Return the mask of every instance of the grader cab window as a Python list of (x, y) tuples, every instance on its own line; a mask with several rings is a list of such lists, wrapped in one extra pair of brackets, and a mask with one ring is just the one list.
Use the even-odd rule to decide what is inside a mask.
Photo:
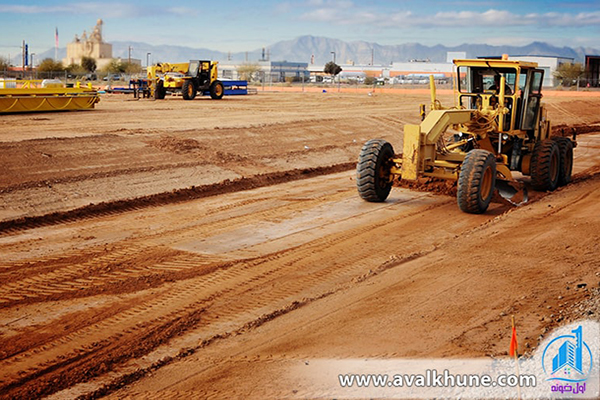
[(458, 68), (459, 84), (459, 105), (468, 109), (476, 109), (484, 107), (496, 108), (499, 102), (499, 96), (501, 89), (501, 78), (504, 78), (504, 106), (508, 109), (508, 113), (504, 115), (503, 130), (508, 130), (512, 129), (514, 120), (513, 115), (514, 99), (515, 93), (519, 93), (519, 88), (517, 87), (518, 71), (516, 68), (497, 68), (487, 67), (461, 66)]
[(525, 95), (521, 127), (522, 130), (533, 130), (537, 122), (538, 110), (539, 109), (542, 95), (541, 92), (544, 71), (539, 69), (526, 71), (527, 78), (524, 90)]
[(459, 91), (462, 93), (471, 93), (475, 94), (482, 93), (499, 93), (500, 89), (499, 85), (502, 75), (505, 79), (505, 94), (508, 95), (515, 93), (515, 86), (517, 73), (515, 69), (505, 68), (501, 69), (470, 67), (466, 67), (462, 66), (458, 68), (459, 80)]

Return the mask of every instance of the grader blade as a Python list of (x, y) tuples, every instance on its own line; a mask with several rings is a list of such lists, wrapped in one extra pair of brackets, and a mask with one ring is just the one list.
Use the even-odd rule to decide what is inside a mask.
[(496, 181), (496, 188), (503, 202), (505, 202), (510, 205), (518, 207), (527, 203), (528, 201), (528, 194), (527, 189), (524, 184), (519, 182), (513, 181), (505, 181), (500, 179)]

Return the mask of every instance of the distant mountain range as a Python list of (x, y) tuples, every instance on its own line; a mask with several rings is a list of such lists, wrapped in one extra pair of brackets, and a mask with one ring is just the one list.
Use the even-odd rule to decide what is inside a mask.
[[(389, 65), (393, 62), (404, 62), (414, 59), (427, 59), (433, 62), (445, 62), (447, 52), (465, 52), (468, 59), (484, 56), (499, 56), (503, 54), (516, 55), (534, 55), (555, 56), (571, 58), (578, 62), (583, 62), (585, 55), (596, 55), (600, 53), (597, 49), (578, 47), (557, 47), (541, 42), (534, 42), (525, 46), (494, 46), (482, 44), (466, 44), (450, 47), (441, 45), (427, 46), (416, 43), (410, 43), (398, 45), (383, 45), (361, 41), (348, 42), (336, 39), (311, 36), (303, 36), (290, 40), (277, 42), (265, 48), (265, 56), (274, 61), (305, 62), (309, 63), (314, 54), (314, 63), (320, 65), (332, 60), (335, 51), (336, 62), (341, 65), (350, 61), (361, 64)], [(147, 56), (151, 63), (162, 62), (183, 62), (193, 59), (209, 59), (219, 61), (223, 64), (245, 62), (255, 62), (263, 58), (263, 49), (256, 49), (251, 51), (231, 53), (201, 48), (165, 45), (152, 45), (140, 42), (113, 42), (113, 57), (127, 59), (131, 48), (131, 57), (143, 60), (141, 64), (146, 65)], [(35, 56), (37, 61), (54, 56), (54, 48)], [(66, 57), (66, 48), (59, 48), (59, 59)], [(19, 57), (13, 57), (13, 64), (20, 65)]]

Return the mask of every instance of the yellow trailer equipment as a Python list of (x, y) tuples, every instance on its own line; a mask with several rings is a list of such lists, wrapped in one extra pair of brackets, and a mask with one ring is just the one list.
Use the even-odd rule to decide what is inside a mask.
[(60, 84), (49, 85), (49, 87), (41, 87), (42, 80), (30, 80), (26, 81), (16, 80), (4, 80), (0, 82), (4, 87), (0, 88), (0, 113), (39, 112), (92, 109), (100, 99), (97, 91), (90, 86), (82, 87), (78, 84), (71, 88), (67, 88)]

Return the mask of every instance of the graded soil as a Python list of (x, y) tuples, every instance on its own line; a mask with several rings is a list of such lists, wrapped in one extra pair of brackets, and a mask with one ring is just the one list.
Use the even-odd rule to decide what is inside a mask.
[[(286, 375), (290, 367), (314, 358), (352, 358), (507, 357), (510, 340), (510, 315), (515, 315), (519, 331), (519, 348), (530, 352), (551, 329), (578, 318), (598, 319), (600, 218), (597, 201), (600, 195), (600, 96), (569, 97), (554, 93), (545, 99), (556, 134), (577, 135), (573, 183), (551, 193), (536, 193), (531, 202), (518, 208), (495, 201), (482, 216), (459, 212), (451, 183), (428, 181), (395, 187), (385, 203), (366, 203), (357, 196), (354, 168), (362, 143), (380, 137), (401, 150), (403, 125), (419, 122), (418, 103), (427, 103), (429, 95), (420, 93), (273, 93), (187, 101), (175, 97), (160, 101), (105, 95), (94, 111), (0, 116), (0, 377), (0, 398), (270, 398), (301, 397), (304, 390)], [(452, 104), (451, 96), (443, 95), (441, 103)]]

